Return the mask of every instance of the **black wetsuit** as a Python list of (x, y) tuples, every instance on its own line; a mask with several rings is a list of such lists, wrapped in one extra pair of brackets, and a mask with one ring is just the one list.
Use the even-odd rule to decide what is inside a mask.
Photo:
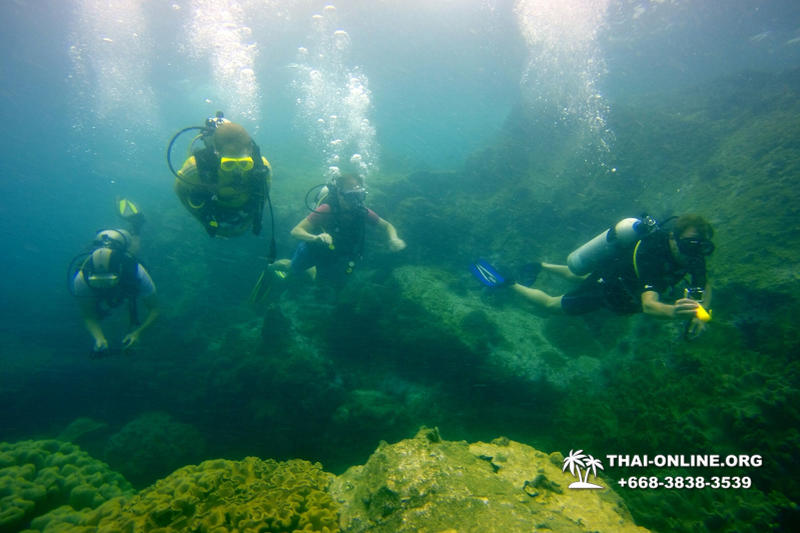
[(587, 313), (602, 308), (621, 314), (642, 312), (641, 293), (649, 291), (662, 293), (682, 280), (687, 274), (691, 275), (693, 286), (704, 287), (706, 282), (705, 258), (699, 257), (685, 266), (680, 264), (674, 259), (670, 249), (668, 233), (660, 231), (645, 237), (638, 243), (621, 250), (588, 276), (577, 289), (564, 295), (561, 304), (564, 312), (571, 315)]

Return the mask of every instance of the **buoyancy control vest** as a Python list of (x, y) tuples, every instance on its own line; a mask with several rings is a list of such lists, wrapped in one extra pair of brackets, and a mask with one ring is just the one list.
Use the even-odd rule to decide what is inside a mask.
[[(252, 169), (247, 172), (248, 187), (246, 192), (250, 197), (248, 202), (251, 206), (249, 210), (253, 216), (253, 231), (256, 235), (260, 234), (265, 201), (269, 200), (268, 182), (270, 174), (270, 168), (264, 164), (258, 145), (251, 141), (251, 152), (254, 165)], [(219, 174), (220, 158), (214, 149), (210, 147), (205, 147), (194, 152), (195, 159), (200, 185), (205, 190), (201, 193), (205, 198), (205, 205), (210, 208), (208, 200), (215, 195), (219, 186)]]

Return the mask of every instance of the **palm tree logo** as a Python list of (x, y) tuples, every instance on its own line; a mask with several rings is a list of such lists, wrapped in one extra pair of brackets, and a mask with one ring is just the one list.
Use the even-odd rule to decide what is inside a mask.
[[(564, 460), (562, 472), (569, 468), (570, 473), (578, 478), (578, 481), (571, 483), (568, 488), (575, 489), (598, 489), (605, 488), (600, 485), (588, 482), (588, 478), (590, 471), (595, 478), (597, 477), (597, 468), (604, 470), (601, 461), (589, 455), (583, 453), (583, 450), (573, 451), (571, 449), (569, 454)], [(582, 478), (581, 469), (585, 469), (585, 474)]]

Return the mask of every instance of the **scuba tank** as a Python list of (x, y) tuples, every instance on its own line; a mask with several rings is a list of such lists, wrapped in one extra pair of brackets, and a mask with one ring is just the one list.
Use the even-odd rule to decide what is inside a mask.
[(572, 273), (580, 276), (590, 273), (601, 263), (612, 255), (614, 251), (626, 245), (632, 244), (652, 231), (656, 226), (655, 220), (645, 215), (642, 219), (634, 218), (627, 218), (620, 221), (616, 224), (598, 235), (569, 254), (567, 258), (567, 266)]

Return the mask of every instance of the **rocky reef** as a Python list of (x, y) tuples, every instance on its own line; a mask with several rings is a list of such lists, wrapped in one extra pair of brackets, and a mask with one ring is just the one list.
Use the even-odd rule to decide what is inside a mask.
[(140, 415), (109, 437), (102, 456), (105, 461), (111, 464), (137, 487), (145, 485), (154, 477), (161, 477), (188, 462), (197, 462), (203, 458), (205, 451), (205, 438), (197, 429), (188, 424), (179, 422), (165, 412), (151, 412)]
[(454, 442), (442, 440), (437, 429), (422, 428), (415, 437), (392, 444), (382, 443), (364, 465), (351, 468), (334, 481), (331, 492), (341, 505), (342, 531), (353, 532), (394, 533), (427, 531), (436, 532), (591, 532), (646, 533), (645, 529), (635, 525), (621, 500), (612, 490), (592, 491), (571, 490), (566, 487), (576, 478), (562, 472), (563, 457), (559, 453), (547, 454), (505, 438), (499, 438), (489, 443)]

